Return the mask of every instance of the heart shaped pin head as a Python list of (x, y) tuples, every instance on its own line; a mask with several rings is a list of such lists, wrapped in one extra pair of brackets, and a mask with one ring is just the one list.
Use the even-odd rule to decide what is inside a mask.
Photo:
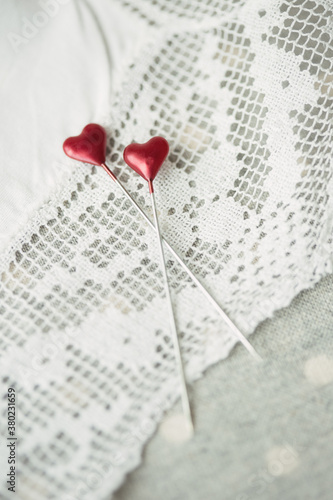
[(154, 180), (160, 168), (168, 155), (169, 149), (169, 143), (162, 137), (157, 136), (152, 138), (147, 142), (143, 144), (133, 143), (127, 146), (124, 151), (123, 156), (126, 163), (137, 173), (150, 183)]
[(106, 149), (106, 133), (103, 127), (97, 124), (91, 123), (84, 127), (80, 135), (74, 137), (70, 137), (66, 139), (63, 145), (63, 149), (66, 155), (73, 159), (99, 166), (105, 163)]

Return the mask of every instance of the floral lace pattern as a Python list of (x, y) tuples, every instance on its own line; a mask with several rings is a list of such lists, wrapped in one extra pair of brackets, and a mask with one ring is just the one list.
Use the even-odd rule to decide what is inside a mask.
[[(118, 4), (147, 23), (147, 32), (155, 29), (155, 40), (144, 47), (140, 57), (130, 70), (108, 118), (108, 163), (139, 204), (150, 214), (149, 196), (145, 185), (122, 161), (122, 151), (130, 141), (143, 142), (157, 133), (170, 141), (170, 154), (154, 185), (163, 233), (245, 334), (251, 334), (258, 323), (289, 302), (300, 290), (309, 287), (332, 269), (332, 203), (330, 199), (332, 140), (332, 1), (295, 1), (177, 0), (118, 0)], [(155, 429), (164, 412), (177, 400), (179, 391), (155, 236), (101, 169), (73, 163), (71, 177), (31, 221), (1, 259), (1, 301), (0, 374), (5, 384), (17, 387), (20, 419), (20, 488), (26, 500), (63, 499), (103, 499), (120, 485), (126, 473), (139, 464), (142, 446)], [(227, 357), (236, 340), (177, 263), (167, 254), (169, 271), (188, 379), (196, 380), (210, 364)], [(2, 484), (3, 499), (7, 498), (6, 486)]]

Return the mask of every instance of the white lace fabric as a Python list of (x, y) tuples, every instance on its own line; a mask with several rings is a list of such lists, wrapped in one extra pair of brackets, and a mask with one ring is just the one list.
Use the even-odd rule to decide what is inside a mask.
[[(272, 315), (276, 309), (286, 306), (298, 292), (311, 286), (332, 269), (332, 107), (332, 1), (253, 1), (118, 0), (116, 5), (147, 24), (147, 43), (128, 72), (107, 118), (109, 166), (147, 212), (151, 213), (147, 184), (123, 163), (122, 151), (130, 141), (144, 142), (154, 135), (162, 135), (170, 142), (170, 153), (154, 184), (162, 231), (242, 331), (250, 335), (260, 321)], [(19, 451), (18, 498), (29, 500), (59, 499), (63, 500), (107, 498), (122, 482), (126, 474), (140, 463), (142, 448), (162, 417), (179, 396), (179, 384), (169, 329), (156, 237), (102, 169), (73, 162), (70, 173), (46, 205), (39, 209), (2, 256), (1, 275), (1, 354), (0, 373), (5, 385), (17, 387)], [(210, 364), (226, 357), (236, 342), (232, 334), (176, 262), (168, 255), (168, 268), (188, 381), (196, 380)], [(4, 483), (1, 492), (4, 498), (10, 497)]]

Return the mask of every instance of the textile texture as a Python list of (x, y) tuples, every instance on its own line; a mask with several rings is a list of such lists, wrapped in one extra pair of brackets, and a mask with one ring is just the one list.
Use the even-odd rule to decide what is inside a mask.
[(333, 438), (333, 425), (331, 416), (333, 399), (333, 351), (332, 347), (333, 321), (332, 309), (333, 275), (329, 275), (312, 289), (300, 293), (287, 308), (278, 311), (273, 318), (262, 323), (255, 331), (254, 344), (266, 361), (259, 366), (249, 361), (246, 353), (239, 345), (227, 360), (209, 369), (203, 378), (194, 385), (195, 398), (196, 432), (194, 439), (187, 443), (171, 442), (163, 426), (145, 449), (143, 465), (128, 477), (124, 485), (115, 495), (115, 500), (154, 500), (159, 497), (165, 500), (185, 499), (234, 500), (331, 500), (333, 481), (331, 473), (333, 462), (332, 446)]
[[(149, 196), (146, 184), (123, 163), (122, 151), (130, 141), (143, 142), (155, 135), (163, 135), (170, 142), (170, 153), (154, 184), (162, 232), (188, 263), (244, 334), (248, 335), (277, 309), (288, 305), (297, 292), (310, 287), (332, 269), (332, 184), (331, 168), (332, 44), (332, 1), (296, 1), (119, 0), (114, 3), (146, 26), (147, 42), (127, 72), (104, 123), (108, 131), (108, 164), (144, 210), (151, 215)], [(140, 463), (142, 447), (155, 430), (164, 413), (179, 397), (179, 381), (168, 325), (167, 310), (156, 240), (152, 230), (143, 222), (102, 169), (72, 162), (68, 175), (48, 201), (33, 216), (1, 256), (1, 351), (0, 374), (6, 385), (16, 387), (20, 430), (20, 499), (95, 500), (106, 498), (122, 483), (126, 474)], [(209, 365), (228, 356), (236, 340), (177, 263), (168, 255), (168, 268), (188, 381), (198, 379)], [(1, 492), (4, 499), (10, 498), (4, 483)]]

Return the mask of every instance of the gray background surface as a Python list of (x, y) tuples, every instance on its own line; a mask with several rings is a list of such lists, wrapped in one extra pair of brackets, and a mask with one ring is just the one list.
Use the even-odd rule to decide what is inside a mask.
[(142, 465), (132, 473), (114, 496), (114, 500), (152, 500), (158, 498), (165, 500), (250, 500), (254, 499), (329, 500), (333, 498), (333, 317), (332, 302), (333, 294), (333, 275), (329, 275), (313, 288), (298, 295), (289, 307), (277, 312), (273, 319), (261, 323), (252, 337), (253, 344), (265, 361), (258, 366), (240, 345), (235, 348), (228, 359), (217, 364), (207, 371), (204, 377), (192, 386), (191, 393), (196, 422), (196, 433), (192, 440), (184, 444), (170, 443), (159, 431), (145, 449)]

